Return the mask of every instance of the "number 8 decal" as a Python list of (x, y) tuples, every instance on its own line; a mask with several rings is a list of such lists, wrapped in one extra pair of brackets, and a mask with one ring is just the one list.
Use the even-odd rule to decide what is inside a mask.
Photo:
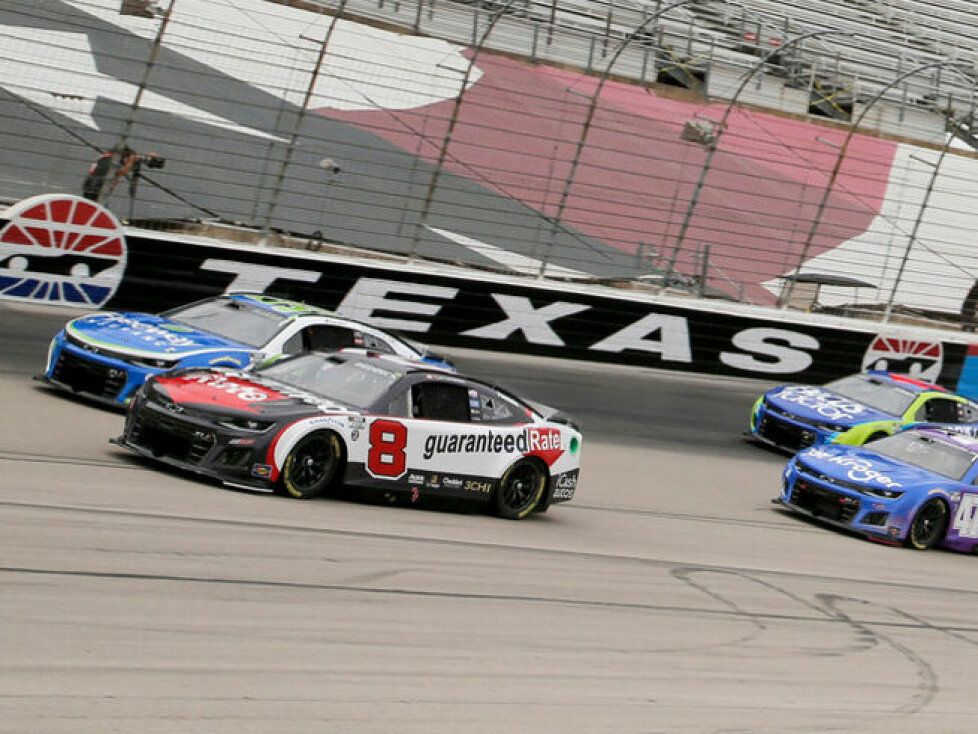
[(378, 477), (399, 478), (406, 470), (406, 458), (407, 428), (401, 423), (393, 420), (379, 419), (372, 423), (369, 430), (370, 447), (367, 457), (367, 468), (370, 474)]

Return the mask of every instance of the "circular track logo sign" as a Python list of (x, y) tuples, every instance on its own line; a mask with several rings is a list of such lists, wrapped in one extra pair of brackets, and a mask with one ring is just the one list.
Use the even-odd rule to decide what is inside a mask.
[(873, 369), (906, 374), (921, 380), (937, 382), (941, 373), (943, 361), (943, 350), (940, 342), (898, 338), (878, 335), (870, 345), (863, 358), (862, 369)]
[(117, 290), (125, 270), (127, 254), (126, 244), (120, 223), (110, 211), (86, 199), (72, 195), (51, 194), (33, 197), (12, 205), (4, 214), (7, 221), (0, 232), (0, 299), (97, 307), (104, 304)]

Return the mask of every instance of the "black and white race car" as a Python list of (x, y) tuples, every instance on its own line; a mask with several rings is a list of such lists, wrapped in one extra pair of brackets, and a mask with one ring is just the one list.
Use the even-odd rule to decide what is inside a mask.
[(150, 377), (130, 402), (123, 434), (113, 442), (148, 457), (219, 480), (228, 486), (277, 492), (298, 498), (311, 498), (337, 485), (380, 491), (415, 501), (426, 495), (482, 502), (502, 517), (520, 519), (553, 503), (572, 499), (578, 480), (583, 436), (573, 422), (552, 409), (525, 400), (492, 385), (443, 369), (392, 356), (342, 352), (298, 354), (250, 372), (200, 368), (181, 369)]

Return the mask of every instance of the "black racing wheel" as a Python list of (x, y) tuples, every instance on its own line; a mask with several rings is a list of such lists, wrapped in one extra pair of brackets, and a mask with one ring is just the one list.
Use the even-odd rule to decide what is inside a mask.
[(906, 546), (918, 550), (925, 550), (932, 547), (943, 539), (948, 525), (948, 507), (942, 499), (932, 498), (924, 503), (917, 512), (912, 521), (906, 537)]
[(511, 466), (504, 474), (494, 496), (494, 503), (497, 514), (501, 517), (509, 519), (523, 519), (539, 505), (547, 485), (547, 471), (542, 463), (533, 459), (522, 459)]
[(339, 470), (343, 461), (343, 454), (341, 441), (338, 435), (332, 432), (317, 432), (304, 437), (293, 448), (286, 459), (281, 473), (281, 487), (288, 496), (300, 499), (309, 499), (319, 495), (336, 483), (340, 475)]

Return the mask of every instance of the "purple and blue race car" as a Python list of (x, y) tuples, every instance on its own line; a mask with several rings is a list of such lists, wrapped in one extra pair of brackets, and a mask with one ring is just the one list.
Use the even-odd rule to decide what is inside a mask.
[(912, 427), (863, 446), (829, 444), (814, 446), (800, 452), (789, 461), (783, 473), (781, 494), (775, 501), (791, 510), (888, 544), (903, 544), (921, 550), (937, 546), (961, 552), (978, 553), (978, 438), (947, 428)]

